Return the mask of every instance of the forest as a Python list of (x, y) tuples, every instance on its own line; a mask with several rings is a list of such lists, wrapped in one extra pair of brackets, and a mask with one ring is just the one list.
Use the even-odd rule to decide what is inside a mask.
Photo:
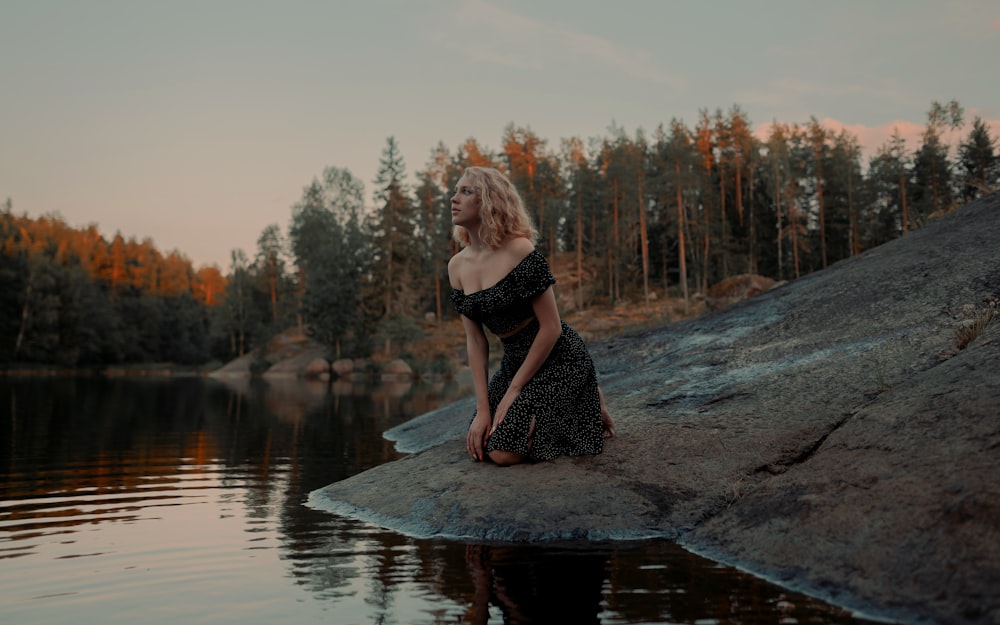
[[(573, 309), (591, 309), (674, 298), (689, 299), (726, 277), (749, 272), (787, 281), (873, 248), (1000, 187), (1000, 160), (995, 139), (982, 119), (966, 120), (960, 104), (932, 102), (919, 144), (911, 147), (897, 132), (865, 159), (856, 136), (830, 130), (813, 118), (805, 123), (773, 123), (757, 134), (740, 106), (701, 112), (693, 127), (676, 118), (648, 133), (641, 129), (631, 134), (613, 125), (601, 137), (561, 139), (556, 145), (513, 123), (504, 128), (497, 152), (471, 137), (453, 151), (439, 142), (411, 184), (395, 138), (387, 138), (369, 204), (362, 183), (346, 169), (330, 166), (305, 186), (285, 228), (273, 223), (262, 230), (252, 254), (233, 249), (226, 273), (213, 265), (196, 269), (181, 251), (159, 252), (151, 240), (102, 235), (96, 224), (73, 228), (55, 213), (35, 218), (17, 214), (11, 197), (0, 206), (0, 367), (95, 368), (163, 363), (191, 366), (220, 363), (251, 352), (279, 332), (296, 325), (328, 348), (330, 358), (396, 353), (428, 326), (455, 317), (448, 300), (447, 259), (458, 250), (451, 237), (450, 194), (467, 165), (495, 166), (506, 172), (520, 191), (539, 231), (538, 248), (572, 277), (558, 286)], [(943, 140), (947, 132), (968, 128), (955, 150)]]

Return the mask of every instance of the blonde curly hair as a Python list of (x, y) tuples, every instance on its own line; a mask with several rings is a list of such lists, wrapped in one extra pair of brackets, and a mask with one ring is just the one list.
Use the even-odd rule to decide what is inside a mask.
[[(479, 167), (467, 167), (463, 174), (481, 200), (480, 214), (479, 238), (492, 249), (497, 250), (506, 238), (510, 236), (529, 238), (534, 244), (537, 237), (537, 232), (533, 225), (522, 200), (516, 188), (505, 175), (495, 168)], [(463, 226), (454, 226), (452, 238), (464, 247), (470, 244), (469, 232)]]

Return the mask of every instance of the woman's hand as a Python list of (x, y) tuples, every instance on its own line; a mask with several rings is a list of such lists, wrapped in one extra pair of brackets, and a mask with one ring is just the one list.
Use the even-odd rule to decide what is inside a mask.
[(492, 420), (492, 425), (487, 436), (491, 436), (503, 421), (510, 408), (520, 393), (509, 389), (499, 403)]
[(477, 411), (476, 415), (470, 425), (467, 437), (467, 451), (474, 460), (478, 461), (482, 461), (486, 441), (490, 433), (492, 432), (489, 412)]

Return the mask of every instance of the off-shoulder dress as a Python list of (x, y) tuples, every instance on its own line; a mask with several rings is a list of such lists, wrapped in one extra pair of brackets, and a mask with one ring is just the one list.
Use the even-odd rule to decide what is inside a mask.
[[(486, 451), (501, 450), (522, 454), (535, 461), (548, 460), (562, 455), (575, 456), (601, 453), (604, 441), (600, 400), (595, 368), (584, 341), (570, 326), (562, 321), (562, 332), (546, 361), (523, 388), (502, 422), (487, 442)], [(450, 298), (457, 312), (483, 325), (499, 336), (513, 331), (527, 319), (533, 318), (532, 300), (556, 282), (545, 257), (535, 249), (494, 286), (469, 294), (453, 288)], [(512, 336), (501, 338), (503, 356), (498, 369), (488, 381), (488, 396), (491, 412), (495, 411), (518, 369), (526, 357), (539, 328), (536, 320)]]

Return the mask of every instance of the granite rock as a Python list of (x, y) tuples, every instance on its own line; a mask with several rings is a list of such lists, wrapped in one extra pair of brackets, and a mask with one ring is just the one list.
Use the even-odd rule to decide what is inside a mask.
[(590, 346), (619, 432), (601, 455), (504, 468), (470, 461), (461, 436), (469, 417), (469, 401), (459, 402), (387, 435), (413, 454), (313, 492), (309, 504), (417, 536), (442, 536), (471, 540), (521, 541), (671, 538), (689, 549), (847, 607), (892, 620), (915, 623), (1000, 623), (1000, 317), (960, 350), (955, 335), (971, 316), (991, 309), (1000, 295), (1000, 194), (993, 193), (878, 248), (698, 318), (610, 339)]

